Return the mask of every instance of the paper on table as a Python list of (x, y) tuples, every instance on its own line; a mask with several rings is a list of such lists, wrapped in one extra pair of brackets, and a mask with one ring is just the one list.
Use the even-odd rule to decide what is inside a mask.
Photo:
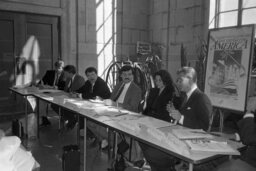
[(119, 124), (127, 129), (129, 129), (133, 131), (139, 131), (140, 129), (139, 125), (137, 123), (129, 121), (130, 120), (123, 120), (117, 123)]
[(53, 89), (39, 89), (38, 91), (41, 93), (52, 93), (63, 92), (61, 90)]
[(89, 101), (93, 103), (97, 103), (104, 104), (104, 101), (97, 99), (90, 99)]
[(241, 154), (236, 150), (234, 149), (225, 142), (212, 141), (196, 140), (186, 140), (187, 145), (190, 147), (191, 151), (198, 152), (204, 152), (211, 153), (222, 154), (239, 155)]
[(59, 95), (61, 96), (55, 96), (53, 100), (54, 103), (61, 104), (65, 104), (65, 103), (67, 100), (68, 98), (69, 100), (68, 96), (64, 95)]
[(174, 135), (180, 139), (201, 139), (205, 138), (207, 139), (211, 139), (214, 137), (201, 129), (173, 129), (172, 131)]
[(157, 119), (150, 117), (143, 117), (139, 118), (139, 119), (134, 122), (136, 122), (140, 124), (147, 126), (145, 127), (156, 128), (167, 127), (172, 125), (172, 123)]

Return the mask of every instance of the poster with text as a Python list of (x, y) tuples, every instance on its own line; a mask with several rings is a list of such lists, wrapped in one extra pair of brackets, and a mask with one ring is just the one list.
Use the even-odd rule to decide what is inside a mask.
[(249, 80), (252, 54), (252, 47), (254, 40), (254, 25), (247, 25), (240, 27), (233, 27), (217, 29), (210, 30), (208, 40), (208, 50), (206, 71), (205, 84), (205, 92), (208, 96), (212, 102), (213, 106), (238, 111), (244, 111), (246, 103), (247, 95), (247, 89)]

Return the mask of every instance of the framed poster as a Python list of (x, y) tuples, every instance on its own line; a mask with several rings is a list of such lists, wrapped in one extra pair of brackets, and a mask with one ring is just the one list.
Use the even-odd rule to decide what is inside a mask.
[(217, 29), (213, 29), (209, 31), (208, 40), (208, 49), (206, 70), (205, 81), (205, 92), (208, 96), (212, 102), (213, 106), (221, 108), (229, 109), (237, 111), (245, 111), (247, 95), (248, 85), (250, 78), (251, 62), (253, 54), (254, 34), (254, 25), (247, 25), (239, 27), (230, 27)]
[(143, 42), (139, 41), (137, 43), (137, 49), (136, 47), (137, 51), (137, 54), (146, 55), (151, 53), (151, 44), (147, 42)]

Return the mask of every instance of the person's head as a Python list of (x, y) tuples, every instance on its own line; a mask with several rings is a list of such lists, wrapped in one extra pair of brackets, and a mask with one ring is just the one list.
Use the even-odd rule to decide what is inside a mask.
[(131, 66), (127, 65), (126, 65), (122, 67), (121, 70), (121, 77), (124, 83), (128, 83), (132, 81), (133, 81), (133, 68)]
[(61, 73), (63, 70), (64, 65), (64, 61), (60, 60), (56, 61), (54, 65), (55, 69), (58, 73)]
[(168, 71), (164, 70), (160, 70), (158, 71), (154, 74), (154, 78), (156, 86), (156, 87), (160, 89), (168, 85), (172, 85), (171, 86), (173, 85), (173, 81), (171, 77), (171, 76)]
[(189, 92), (191, 90), (192, 86), (196, 84), (197, 82), (197, 74), (194, 68), (190, 67), (185, 67), (187, 66), (180, 68), (177, 72), (177, 77), (178, 75), (176, 83), (178, 88), (180, 89), (178, 90), (185, 92)]
[(72, 78), (74, 74), (75, 75), (76, 74), (76, 70), (75, 66), (71, 65), (67, 65), (63, 68), (66, 79), (67, 78)]
[(98, 75), (97, 77), (97, 72), (96, 68), (92, 67), (88, 67), (85, 71), (85, 75), (86, 75), (90, 83), (93, 84), (96, 82)]

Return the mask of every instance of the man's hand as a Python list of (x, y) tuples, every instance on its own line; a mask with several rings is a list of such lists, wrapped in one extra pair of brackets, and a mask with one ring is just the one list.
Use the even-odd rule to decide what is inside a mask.
[(169, 113), (169, 116), (176, 120), (177, 121), (179, 121), (181, 117), (181, 115), (179, 111), (175, 109), (172, 103), (168, 103), (170, 104), (167, 104), (166, 108)]

